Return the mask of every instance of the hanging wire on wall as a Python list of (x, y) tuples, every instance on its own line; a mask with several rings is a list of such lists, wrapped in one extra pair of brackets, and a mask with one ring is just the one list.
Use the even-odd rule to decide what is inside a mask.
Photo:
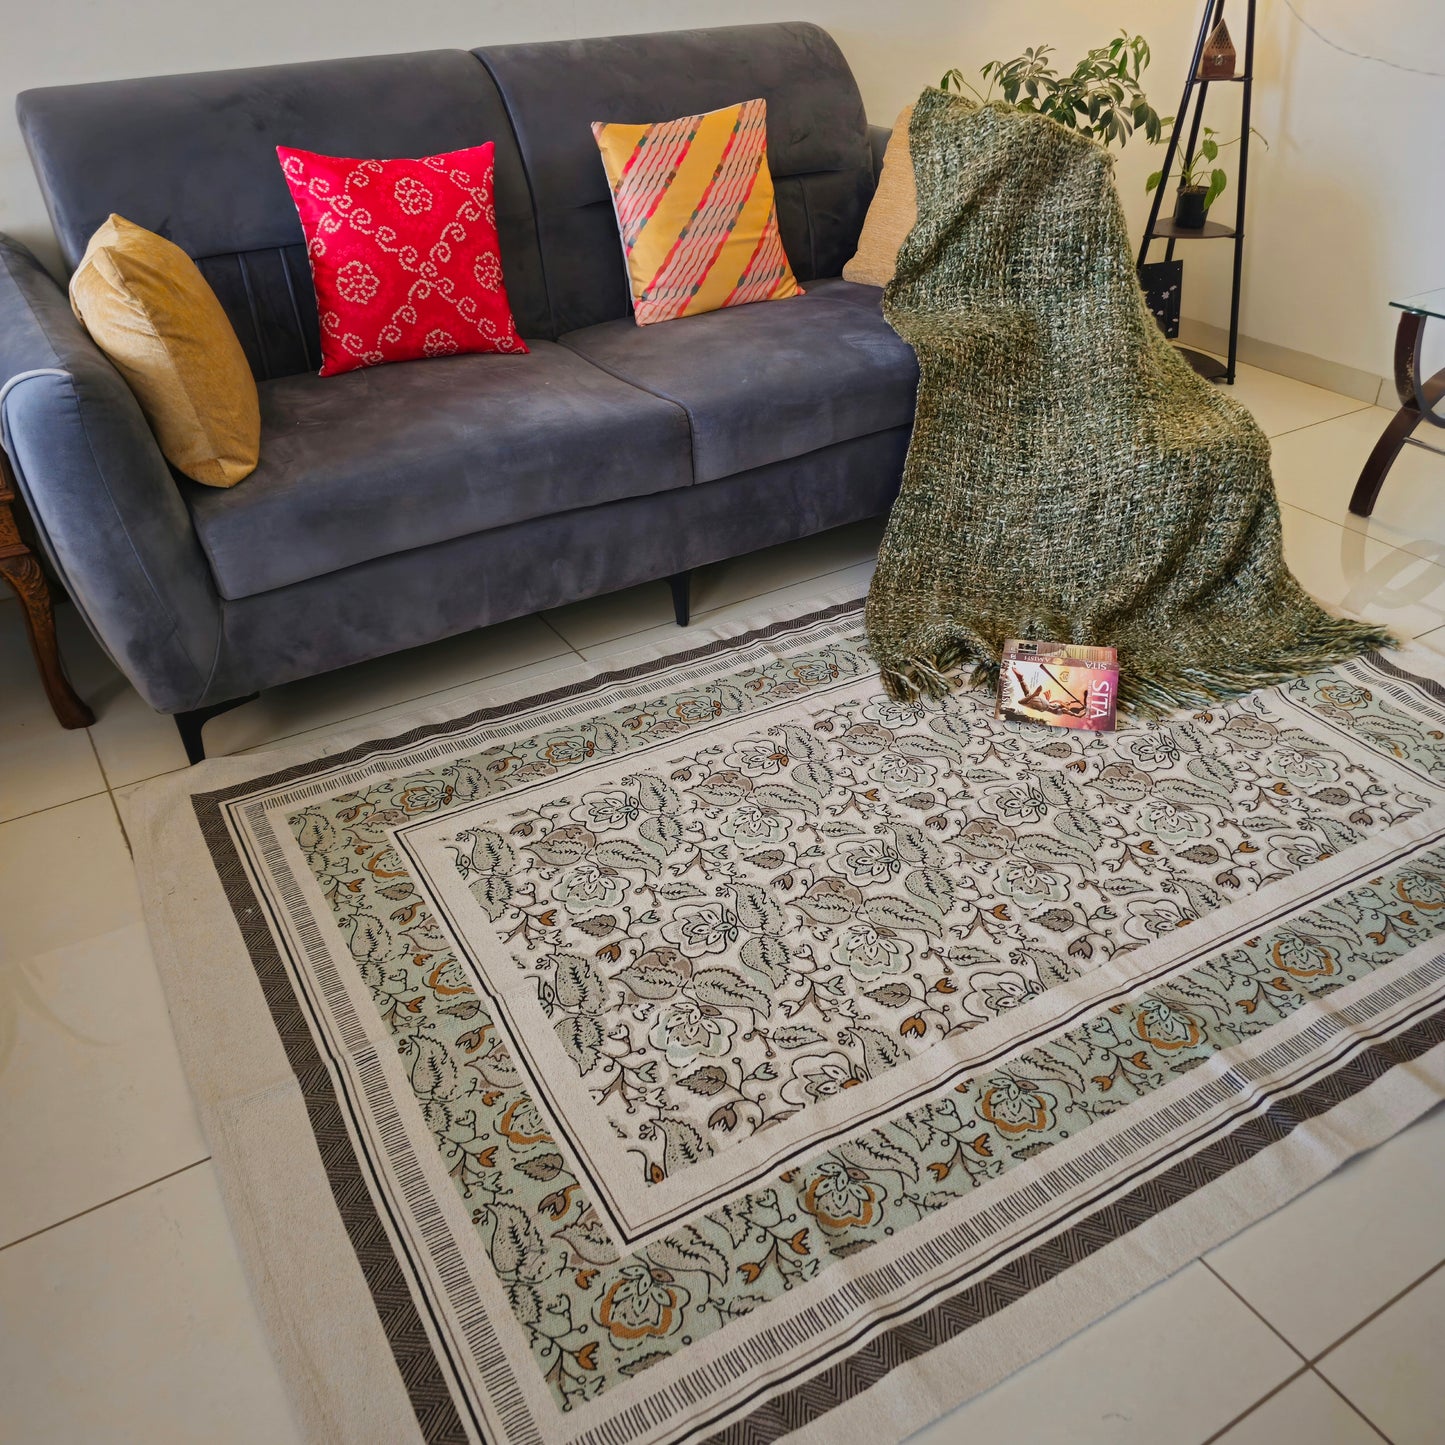
[(1323, 44), (1341, 54), (1379, 64), (1400, 72), (1437, 78), (1445, 78), (1445, 72), (1414, 67), (1398, 63), (1389, 59), (1349, 48), (1329, 38), (1299, 12), (1294, 0), (1282, 0), (1286, 7), (1297, 22)]

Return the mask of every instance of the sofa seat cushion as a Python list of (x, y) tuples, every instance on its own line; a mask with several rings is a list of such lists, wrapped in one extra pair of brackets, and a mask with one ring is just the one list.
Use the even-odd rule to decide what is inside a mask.
[(706, 482), (911, 422), (918, 375), (915, 354), (881, 316), (881, 290), (836, 279), (809, 282), (805, 295), (676, 319), (664, 325), (640, 327), (630, 319), (606, 322), (564, 335), (561, 343), (618, 378), (683, 407), (691, 423), (695, 480)]
[(529, 354), (454, 356), (360, 370), (325, 379), (307, 373), (260, 383), (262, 430), (259, 466), (245, 482), (224, 492), (181, 482), (221, 596), (234, 601), (384, 556), (542, 516), (692, 484), (688, 421), (680, 406), (617, 379), (556, 342), (533, 342)]

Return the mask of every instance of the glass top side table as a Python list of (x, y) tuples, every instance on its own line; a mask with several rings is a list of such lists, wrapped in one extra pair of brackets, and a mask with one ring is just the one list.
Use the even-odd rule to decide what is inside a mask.
[(1440, 409), (1445, 397), (1445, 369), (1427, 378), (1421, 375), (1422, 343), (1427, 322), (1433, 318), (1445, 320), (1445, 287), (1394, 300), (1390, 304), (1400, 312), (1394, 356), (1395, 384), (1401, 406), (1384, 431), (1363, 468), (1348, 509), (1357, 516), (1370, 516), (1384, 480), (1404, 444), (1410, 444), (1445, 456), (1445, 449), (1415, 437), (1414, 432), (1422, 421), (1445, 429), (1445, 413)]

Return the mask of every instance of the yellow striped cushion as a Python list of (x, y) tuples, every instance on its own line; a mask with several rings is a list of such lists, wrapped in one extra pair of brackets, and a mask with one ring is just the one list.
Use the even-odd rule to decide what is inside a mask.
[(734, 107), (650, 125), (594, 123), (592, 127), (610, 183), (630, 279), (637, 323), (647, 324), (751, 302), (796, 296), (802, 292), (791, 271), (778, 232), (774, 191), (766, 154), (766, 102), (758, 98)]

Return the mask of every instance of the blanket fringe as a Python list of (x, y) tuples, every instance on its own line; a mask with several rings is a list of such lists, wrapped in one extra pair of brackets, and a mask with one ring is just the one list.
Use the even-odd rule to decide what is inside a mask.
[[(1140, 674), (1130, 673), (1127, 655), (1120, 659), (1119, 717), (1144, 720), (1158, 718), (1178, 710), (1222, 703), (1261, 688), (1281, 684), (1335, 665), (1370, 651), (1399, 645), (1389, 630), (1349, 619), (1328, 617), (1324, 624), (1298, 640), (1270, 663), (1230, 668), (1154, 670)], [(888, 696), (896, 702), (941, 701), (967, 677), (969, 685), (997, 692), (1000, 658), (979, 656), (962, 643), (946, 643), (928, 655), (880, 662), (881, 681)]]

